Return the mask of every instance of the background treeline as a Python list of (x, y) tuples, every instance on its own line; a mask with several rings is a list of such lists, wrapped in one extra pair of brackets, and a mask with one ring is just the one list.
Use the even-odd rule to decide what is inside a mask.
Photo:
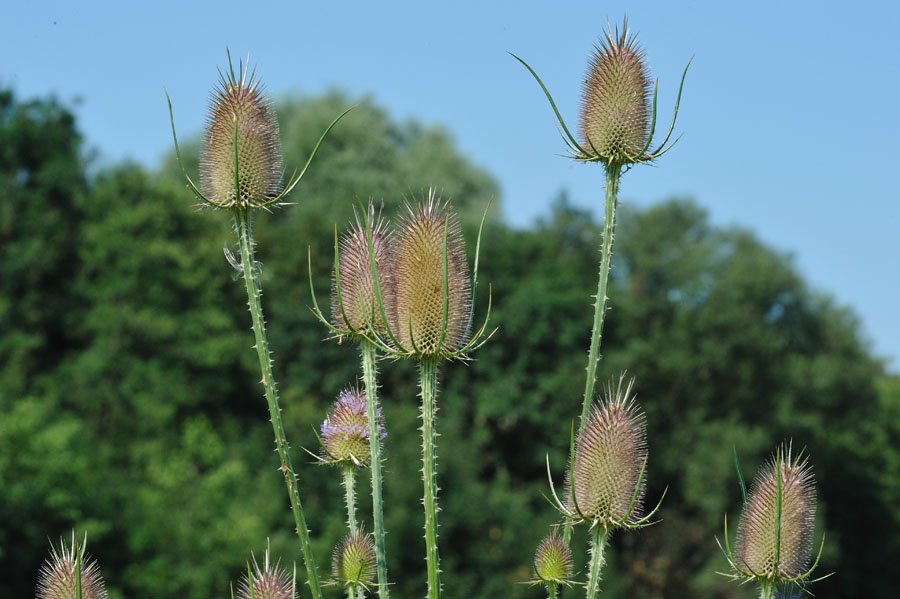
[[(195, 208), (170, 159), (161, 173), (123, 164), (91, 173), (73, 116), (53, 100), (23, 101), (2, 90), (0, 110), (0, 597), (32, 597), (37, 571), (51, 540), (87, 529), (91, 551), (100, 561), (112, 598), (226, 598), (252, 550), (260, 554), (271, 536), (273, 551), (289, 563), (299, 556), (259, 384), (243, 291), (222, 251), (233, 239), (227, 217)], [(749, 597), (754, 593), (714, 574), (727, 566), (715, 544), (726, 510), (736, 521), (740, 500), (731, 451), (736, 445), (747, 478), (783, 438), (810, 451), (819, 485), (819, 519), (828, 535), (822, 572), (838, 572), (813, 590), (820, 597), (894, 597), (896, 584), (889, 574), (900, 558), (900, 384), (867, 349), (852, 313), (806, 285), (788, 257), (766, 247), (746, 231), (713, 227), (699, 206), (681, 198), (642, 211), (623, 205), (613, 275), (612, 308), (604, 335), (603, 378), (632, 373), (649, 423), (649, 498), (668, 490), (659, 525), (614, 540), (604, 593), (610, 597)], [(540, 597), (543, 591), (517, 583), (530, 579), (533, 549), (556, 515), (541, 495), (547, 488), (544, 459), (548, 451), (558, 482), (562, 477), (572, 419), (579, 413), (598, 257), (598, 222), (559, 196), (545, 218), (527, 230), (512, 229), (494, 211), (484, 236), (479, 304), (485, 304), (490, 281), (498, 333), (470, 364), (447, 366), (439, 420), (442, 500), (441, 543), (447, 598)], [(356, 376), (358, 357), (352, 344), (331, 341), (308, 311), (307, 245), (321, 305), (328, 305), (334, 224), (344, 228), (355, 196), (383, 198), (388, 216), (400, 209), (402, 196), (434, 184), (455, 201), (473, 241), (473, 227), (498, 182), (458, 153), (445, 130), (392, 120), (367, 100), (331, 134), (289, 208), (258, 216), (256, 231), (264, 273), (264, 299), (285, 415), (321, 569), (329, 570), (331, 547), (342, 532), (342, 499), (337, 473), (312, 461), (300, 448), (318, 449), (314, 433), (330, 400)], [(412, 365), (383, 361), (388, 552), (395, 597), (416, 597), (424, 592), (417, 405)], [(352, 102), (344, 96), (286, 100), (278, 105), (287, 165), (300, 164), (326, 123)], [(515, 210), (517, 198), (504, 198), (506, 211)]]

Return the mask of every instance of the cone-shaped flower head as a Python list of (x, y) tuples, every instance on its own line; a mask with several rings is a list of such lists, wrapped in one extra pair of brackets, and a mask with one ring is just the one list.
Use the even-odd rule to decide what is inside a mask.
[(584, 150), (598, 155), (607, 164), (626, 164), (638, 161), (646, 147), (650, 132), (652, 112), (651, 101), (651, 82), (644, 52), (630, 35), (626, 21), (621, 32), (609, 30), (589, 58), (589, 71), (583, 88), (580, 121)]
[[(51, 546), (50, 556), (41, 567), (37, 588), (37, 599), (76, 599), (77, 589), (76, 567), (77, 563), (77, 549), (73, 534), (72, 543), (68, 547), (62, 539), (58, 548)], [(98, 564), (82, 553), (81, 570), (81, 599), (105, 599), (107, 595)]]
[(569, 581), (573, 574), (573, 559), (571, 550), (555, 530), (542, 539), (537, 549), (534, 560), (534, 568), (539, 579), (546, 582), (565, 583)]
[[(367, 402), (365, 393), (353, 387), (349, 387), (340, 393), (321, 426), (320, 431), (323, 448), (323, 460), (330, 463), (357, 466), (367, 466), (370, 459), (369, 430), (367, 414)], [(379, 444), (386, 436), (380, 406), (378, 412)]]
[[(803, 575), (809, 566), (816, 504), (814, 477), (807, 458), (799, 455), (792, 459), (790, 445), (780, 449), (757, 475), (752, 486), (739, 522), (734, 558), (734, 563), (745, 576), (781, 580), (793, 578)], [(778, 524), (779, 476), (780, 480), (780, 534)]]
[(627, 525), (638, 520), (644, 491), (642, 473), (647, 457), (645, 417), (632, 397), (633, 378), (624, 389), (621, 378), (614, 394), (611, 383), (607, 389), (607, 397), (593, 406), (574, 443), (574, 471), (570, 468), (566, 483), (567, 511), (575, 518), (601, 523), (610, 528)]
[(471, 288), (463, 238), (458, 218), (447, 202), (442, 202), (432, 187), (423, 202), (407, 205), (407, 213), (400, 224), (391, 247), (391, 279), (393, 290), (393, 305), (389, 315), (392, 332), (404, 349), (419, 357), (449, 356), (466, 345), (471, 319)]
[(245, 573), (239, 585), (237, 595), (238, 599), (295, 599), (293, 578), (285, 569), (281, 568), (279, 563), (270, 564), (268, 547), (265, 553), (264, 566), (260, 567), (254, 556), (252, 560), (249, 576)]
[(333, 576), (335, 580), (346, 585), (354, 585), (367, 586), (373, 583), (376, 572), (376, 558), (374, 541), (371, 535), (358, 531), (354, 531), (344, 536), (335, 548), (333, 555)]
[[(364, 333), (371, 327), (378, 336), (385, 335), (386, 329), (381, 313), (376, 293), (376, 289), (370, 261), (370, 254), (366, 227), (357, 217), (340, 239), (340, 250), (339, 269), (333, 278), (332, 287), (332, 314), (334, 327), (343, 330), (348, 329)], [(388, 233), (385, 221), (376, 217), (373, 205), (370, 201), (368, 208), (368, 222), (372, 224), (372, 247), (375, 260), (382, 300), (385, 306), (390, 305), (390, 277), (386, 267), (388, 262)], [(338, 283), (341, 288), (338, 295)]]
[(215, 206), (236, 209), (247, 209), (265, 205), (279, 194), (283, 164), (281, 156), (279, 132), (275, 114), (269, 98), (264, 95), (255, 71), (249, 74), (242, 67), (237, 75), (231, 70), (221, 76), (220, 85), (213, 93), (207, 123), (200, 166), (204, 194)]

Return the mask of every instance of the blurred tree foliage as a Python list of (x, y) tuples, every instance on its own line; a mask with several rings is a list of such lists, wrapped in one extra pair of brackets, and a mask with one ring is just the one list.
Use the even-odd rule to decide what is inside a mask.
[[(170, 159), (160, 174), (120, 165), (88, 178), (73, 115), (53, 101), (20, 102), (8, 90), (0, 93), (0, 567), (0, 597), (30, 597), (50, 539), (87, 529), (91, 551), (100, 560), (112, 597), (225, 597), (252, 551), (260, 554), (270, 536), (274, 552), (289, 562), (299, 557), (254, 361), (243, 291), (221, 250), (233, 244), (228, 218), (208, 211), (197, 213)], [(726, 510), (736, 522), (740, 500), (731, 454), (736, 447), (747, 478), (783, 438), (810, 452), (820, 487), (820, 526), (828, 532), (823, 572), (838, 572), (813, 590), (825, 596), (891, 597), (894, 585), (884, 573), (900, 556), (900, 379), (888, 376), (859, 339), (854, 315), (806, 286), (788, 258), (764, 246), (747, 232), (712, 227), (702, 209), (687, 200), (674, 200), (643, 211), (623, 207), (614, 266), (612, 309), (604, 337), (602, 376), (634, 375), (650, 428), (649, 498), (668, 490), (659, 526), (615, 538), (604, 590), (611, 597), (749, 597), (753, 590), (731, 585), (714, 573), (726, 566), (715, 545)], [(442, 563), (447, 597), (540, 597), (542, 592), (517, 583), (529, 578), (533, 548), (556, 516), (545, 501), (547, 453), (558, 483), (564, 470), (571, 422), (579, 411), (598, 257), (599, 225), (560, 196), (547, 217), (528, 230), (511, 229), (493, 209), (483, 240), (482, 283), (491, 282), (497, 335), (468, 365), (448, 365), (439, 417)], [(499, 192), (495, 180), (460, 155), (446, 130), (394, 121), (366, 99), (331, 134), (290, 207), (257, 217), (256, 230), (264, 273), (264, 301), (286, 417), (321, 572), (329, 572), (330, 548), (342, 533), (342, 500), (337, 473), (312, 463), (301, 448), (317, 451), (314, 431), (332, 398), (358, 373), (356, 348), (330, 340), (308, 311), (307, 245), (320, 304), (328, 304), (334, 225), (345, 226), (356, 196), (382, 199), (388, 216), (402, 209), (401, 200), (433, 184), (454, 200), (471, 239), (487, 200)], [(420, 596), (424, 591), (417, 401), (412, 365), (382, 362), (384, 408), (388, 429), (386, 479), (388, 553), (396, 597)], [(351, 101), (334, 93), (317, 99), (291, 98), (279, 105), (287, 165), (301, 165), (323, 127)], [(484, 283), (477, 298), (483, 312), (488, 293)], [(369, 509), (367, 492), (361, 489), (362, 515)], [(185, 144), (185, 155), (196, 157), (196, 144)]]

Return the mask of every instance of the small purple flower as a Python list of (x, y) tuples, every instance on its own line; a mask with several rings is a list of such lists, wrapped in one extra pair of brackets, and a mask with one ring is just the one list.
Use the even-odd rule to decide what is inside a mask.
[[(323, 451), (323, 460), (329, 463), (351, 465), (359, 467), (367, 466), (370, 459), (369, 431), (366, 395), (354, 387), (349, 387), (340, 393), (320, 428)], [(386, 437), (380, 406), (377, 411), (379, 434), (379, 443)]]

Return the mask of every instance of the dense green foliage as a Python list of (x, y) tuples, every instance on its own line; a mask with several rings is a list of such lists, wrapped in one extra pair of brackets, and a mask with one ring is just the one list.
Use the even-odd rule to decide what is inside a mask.
[[(0, 597), (28, 597), (50, 539), (85, 529), (113, 597), (226, 597), (251, 550), (259, 554), (271, 536), (273, 552), (289, 562), (299, 557), (255, 365), (244, 293), (221, 249), (234, 243), (227, 218), (209, 211), (197, 212), (171, 164), (157, 174), (122, 165), (88, 178), (72, 115), (52, 101), (19, 102), (8, 91), (0, 94), (0, 574)], [(648, 418), (650, 499), (669, 487), (659, 526), (614, 538), (603, 590), (611, 597), (746, 597), (753, 593), (714, 574), (727, 567), (715, 544), (726, 509), (736, 521), (740, 498), (731, 455), (736, 445), (747, 478), (782, 438), (808, 448), (819, 484), (820, 518), (828, 532), (823, 572), (838, 572), (814, 590), (824, 596), (893, 597), (893, 583), (883, 573), (900, 558), (900, 387), (859, 341), (854, 315), (807, 288), (787, 257), (770, 250), (745, 231), (714, 228), (695, 203), (674, 200), (643, 211), (622, 209), (613, 274), (612, 307), (604, 335), (602, 377), (630, 372)], [(442, 564), (446, 597), (540, 597), (543, 591), (515, 583), (530, 579), (532, 551), (556, 516), (544, 499), (546, 453), (560, 482), (572, 423), (580, 409), (599, 233), (597, 222), (559, 198), (547, 218), (529, 230), (513, 230), (494, 215), (485, 231), (481, 282), (492, 282), (495, 321), (502, 328), (470, 365), (447, 365), (439, 415)], [(442, 129), (395, 123), (367, 101), (337, 127), (292, 199), (297, 205), (258, 216), (255, 230), (264, 271), (264, 302), (284, 411), (320, 569), (329, 570), (331, 545), (342, 535), (342, 497), (337, 472), (308, 460), (300, 447), (317, 450), (314, 432), (332, 398), (357, 375), (359, 354), (352, 344), (332, 341), (308, 311), (307, 244), (320, 303), (327, 306), (334, 228), (349, 219), (354, 196), (384, 198), (386, 214), (395, 214), (402, 196), (436, 184), (463, 214), (468, 237), (497, 183), (460, 155)], [(389, 564), (396, 597), (422, 596), (424, 589), (420, 464), (415, 373), (410, 363), (381, 362), (387, 453), (385, 490)], [(350, 102), (335, 94), (324, 99), (292, 99), (279, 106), (287, 165), (299, 165), (326, 124)], [(477, 304), (487, 303), (487, 285), (482, 285)], [(361, 515), (370, 510), (363, 487)]]

